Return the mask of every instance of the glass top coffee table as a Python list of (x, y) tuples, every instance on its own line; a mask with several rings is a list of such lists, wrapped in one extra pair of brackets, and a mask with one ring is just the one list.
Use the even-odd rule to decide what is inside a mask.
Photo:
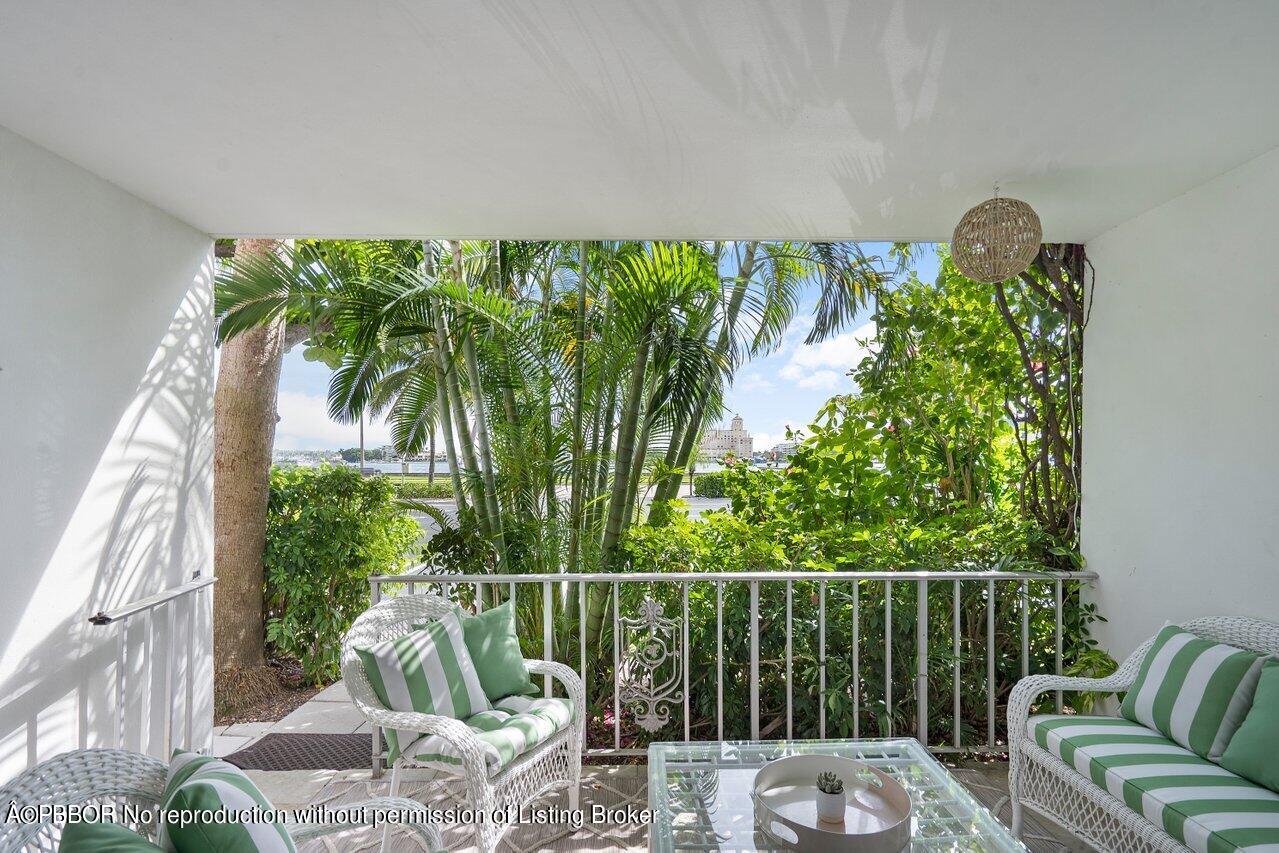
[(769, 761), (795, 754), (830, 754), (860, 760), (885, 772), (902, 784), (913, 800), (911, 851), (1025, 851), (1025, 847), (914, 739), (860, 740), (655, 743), (648, 750), (649, 805), (654, 815), (649, 848), (657, 853), (680, 851), (786, 851), (756, 828), (751, 792), (757, 771)]

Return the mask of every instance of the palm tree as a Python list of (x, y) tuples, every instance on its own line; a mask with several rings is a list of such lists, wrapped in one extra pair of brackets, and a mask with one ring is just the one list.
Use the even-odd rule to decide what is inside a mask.
[[(442, 431), (463, 526), (472, 527), (482, 566), (517, 572), (552, 572), (596, 566), (612, 571), (624, 567), (626, 532), (637, 520), (646, 466), (655, 469), (657, 507), (672, 499), (706, 422), (720, 415), (723, 393), (742, 361), (775, 347), (798, 308), (801, 290), (811, 281), (819, 284), (818, 323), (809, 339), (818, 340), (841, 329), (884, 281), (878, 264), (853, 245), (779, 243), (430, 241), (418, 243), (302, 243), (271, 258), (236, 260), (218, 278), (219, 333), (227, 338), (286, 317), (297, 323), (324, 325), (320, 345), (341, 354), (330, 388), (330, 413), (349, 422), (367, 413), (387, 416), (399, 451), (418, 452), (436, 428)], [(587, 635), (598, 641), (609, 598), (596, 591), (589, 598)], [(569, 490), (566, 514), (557, 490), (566, 483)], [(570, 620), (577, 602), (563, 601)]]

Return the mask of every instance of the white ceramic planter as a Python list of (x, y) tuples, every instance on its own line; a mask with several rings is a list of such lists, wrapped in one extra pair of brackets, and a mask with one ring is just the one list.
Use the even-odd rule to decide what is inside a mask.
[(832, 823), (840, 823), (844, 821), (847, 801), (846, 791), (834, 794), (816, 790), (816, 807), (817, 815), (820, 820)]

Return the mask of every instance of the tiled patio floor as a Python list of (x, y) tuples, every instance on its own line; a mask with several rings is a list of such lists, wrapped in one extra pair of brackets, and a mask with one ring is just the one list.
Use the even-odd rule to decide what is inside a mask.
[[(389, 775), (374, 781), (368, 769), (343, 771), (321, 770), (275, 772), (247, 771), (277, 808), (290, 808), (313, 804), (339, 805), (389, 793)], [(269, 732), (345, 734), (369, 729), (352, 705), (341, 684), (334, 685), (276, 724), (254, 723), (228, 727), (215, 734), (215, 753), (222, 756), (240, 749)], [(521, 827), (507, 833), (500, 849), (505, 853), (588, 851), (592, 853), (647, 850), (647, 826), (628, 824), (595, 826), (588, 824), (575, 833), (560, 827)], [(646, 768), (641, 765), (590, 766), (583, 769), (581, 804), (585, 809), (596, 803), (613, 807), (628, 804), (647, 806)], [(951, 771), (978, 799), (1007, 823), (1009, 816), (1006, 762), (962, 762)], [(1053, 825), (1028, 814), (1025, 842), (1033, 853), (1060, 853), (1090, 850)], [(382, 840), (382, 831), (357, 830), (304, 845), (300, 850), (336, 853), (376, 851)], [(437, 784), (424, 782), (406, 773), (400, 794), (428, 804), (446, 805), (449, 795)], [(444, 840), (449, 851), (472, 851), (469, 827), (456, 827), (446, 830)], [(422, 847), (414, 838), (391, 835), (386, 851), (421, 853)], [(554, 805), (567, 806), (562, 792), (546, 802)]]

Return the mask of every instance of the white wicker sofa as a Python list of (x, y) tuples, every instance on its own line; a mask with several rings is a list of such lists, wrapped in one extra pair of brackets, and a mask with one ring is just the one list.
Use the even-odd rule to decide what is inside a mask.
[[(1024, 808), (1028, 806), (1050, 818), (1099, 850), (1132, 853), (1139, 851), (1184, 851), (1192, 849), (1147, 818), (1175, 805), (1148, 795), (1142, 798), (1143, 814), (1076, 768), (1082, 764), (1092, 768), (1092, 759), (1082, 750), (1076, 752), (1073, 767), (1035, 738), (1053, 724), (1087, 725), (1090, 719), (1109, 725), (1119, 722), (1111, 718), (1074, 717), (1067, 720), (1056, 715), (1030, 716), (1030, 708), (1042, 694), (1058, 690), (1121, 694), (1133, 685), (1154, 638), (1149, 639), (1127, 658), (1112, 676), (1099, 680), (1048, 675), (1031, 676), (1016, 683), (1008, 703), (1008, 723), (1010, 766), (1009, 779), (1013, 832), (1020, 835)], [(1181, 629), (1205, 639), (1264, 654), (1279, 654), (1279, 625), (1237, 617), (1211, 617), (1180, 622)], [(1189, 761), (1192, 754), (1170, 742), (1161, 748), (1178, 761)], [(1272, 802), (1278, 795), (1259, 788), (1246, 793), (1249, 797)], [(1229, 771), (1201, 765), (1195, 772), (1223, 774)], [(1195, 847), (1202, 846), (1203, 839), (1197, 837)], [(1206, 832), (1203, 827), (1194, 826), (1195, 832)]]
[[(154, 812), (161, 803), (168, 767), (167, 763), (139, 753), (112, 749), (86, 749), (60, 754), (27, 770), (0, 789), (0, 801), (8, 811), (13, 803), (16, 807), (83, 806), (115, 806), (122, 818), (127, 805)], [(55, 821), (51, 813), (42, 813), (38, 819), (0, 823), (0, 853), (23, 851), (56, 852), (60, 844), (62, 825)], [(381, 813), (405, 815), (418, 810), (423, 810), (422, 823), (401, 823), (402, 831), (418, 834), (428, 851), (442, 851), (443, 847), (438, 831), (427, 822), (427, 816), (421, 805), (405, 799), (379, 798), (341, 807), (353, 814), (363, 809), (371, 819)], [(353, 824), (285, 824), (295, 843), (353, 829)], [(152, 841), (156, 840), (158, 826), (154, 823), (140, 825), (124, 824)]]
[[(481, 852), (493, 851), (510, 824), (499, 818), (552, 791), (567, 787), (570, 807), (575, 809), (578, 803), (585, 721), (585, 693), (581, 678), (568, 666), (550, 661), (524, 660), (530, 674), (548, 675), (560, 683), (572, 705), (572, 718), (568, 725), (500, 768), (487, 763), (485, 745), (465, 722), (452, 717), (389, 710), (382, 705), (355, 650), (409, 634), (419, 625), (455, 611), (455, 605), (438, 595), (401, 595), (380, 602), (356, 618), (342, 643), (342, 678), (357, 708), (374, 725), (375, 745), (381, 761), (380, 729), (411, 731), (443, 738), (461, 761), (447, 773), (462, 780), (464, 803), (486, 817), (475, 822), (475, 841)], [(391, 797), (397, 797), (402, 769), (427, 768), (438, 777), (446, 772), (414, 759), (410, 745), (405, 745), (406, 753), (392, 762)]]

